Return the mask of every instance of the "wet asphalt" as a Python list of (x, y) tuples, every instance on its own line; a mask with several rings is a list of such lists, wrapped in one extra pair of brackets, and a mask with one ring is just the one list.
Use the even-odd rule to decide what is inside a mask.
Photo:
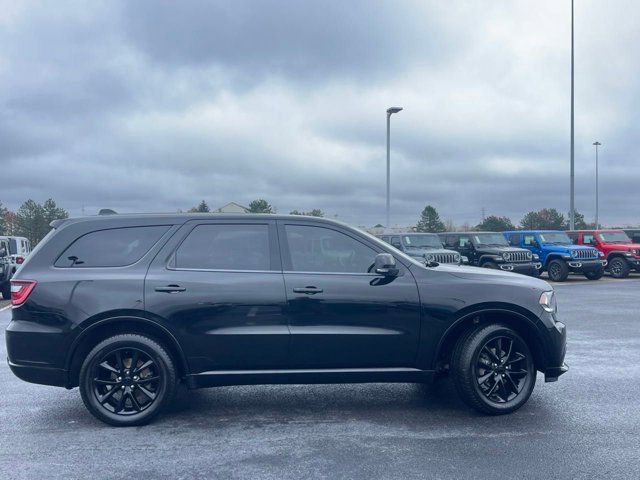
[[(528, 405), (510, 416), (490, 417), (474, 413), (458, 401), (448, 380), (429, 386), (398, 384), (228, 387), (182, 393), (175, 406), (149, 426), (124, 429), (107, 427), (88, 414), (77, 391), (24, 383), (13, 376), (5, 362), (0, 363), (0, 479), (115, 478), (159, 479), (190, 478), (537, 478), (640, 478), (640, 275), (632, 279), (590, 282), (577, 279), (556, 286), (561, 318), (568, 325), (569, 343), (566, 360), (572, 369), (557, 382), (545, 384), (541, 375)], [(10, 310), (0, 311), (0, 357), (5, 358), (4, 329), (10, 320)]]

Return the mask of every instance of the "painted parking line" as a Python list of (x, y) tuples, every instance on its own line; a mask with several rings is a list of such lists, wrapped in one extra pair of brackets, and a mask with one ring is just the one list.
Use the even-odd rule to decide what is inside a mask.
[(12, 305), (10, 304), (7, 305), (3, 307), (0, 307), (0, 312), (10, 309)]

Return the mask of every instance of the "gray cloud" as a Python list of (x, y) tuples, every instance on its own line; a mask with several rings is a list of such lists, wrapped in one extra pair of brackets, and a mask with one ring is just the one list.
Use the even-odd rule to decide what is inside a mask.
[[(426, 203), (434, 203), (444, 218), (475, 224), (482, 210), (519, 219), (527, 210), (548, 207), (568, 210), (569, 134), (568, 6), (554, 1), (489, 5), (485, 2), (245, 2), (100, 2), (80, 8), (72, 3), (8, 5), (0, 22), (0, 169), (19, 173), (0, 192), (0, 201), (14, 209), (29, 196), (42, 201), (51, 195), (75, 215), (108, 206), (124, 212), (185, 210), (203, 198), (213, 206), (265, 197), (281, 211), (318, 208), (354, 224), (372, 225), (384, 219), (385, 108), (396, 103), (406, 109), (393, 118), (392, 202), (394, 223), (410, 226)], [(640, 39), (634, 15), (640, 8), (633, 2), (584, 2), (577, 7), (576, 116), (577, 208), (589, 217), (593, 216), (593, 139), (603, 141), (601, 177), (601, 218), (607, 223), (640, 223), (638, 212), (640, 172), (637, 168), (640, 94), (640, 68), (633, 47)]]

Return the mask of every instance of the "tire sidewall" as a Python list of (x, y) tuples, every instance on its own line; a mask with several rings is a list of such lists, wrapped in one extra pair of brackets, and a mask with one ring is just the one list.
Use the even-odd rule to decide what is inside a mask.
[[(624, 259), (617, 257), (612, 260), (611, 261), (609, 265), (609, 270), (611, 274), (612, 277), (617, 278), (625, 278), (629, 273), (629, 268)], [(620, 273), (616, 274), (613, 273), (612, 267), (615, 263), (620, 263), (620, 267), (621, 269)]]
[[(176, 389), (176, 379), (175, 368), (171, 359), (161, 346), (149, 338), (135, 334), (126, 334), (109, 338), (101, 342), (88, 354), (83, 363), (80, 373), (80, 393), (87, 409), (95, 416), (104, 422), (114, 426), (131, 426), (145, 424), (157, 415), (171, 401)], [(135, 348), (140, 350), (151, 357), (157, 365), (163, 380), (157, 394), (158, 396), (152, 405), (139, 414), (129, 415), (119, 415), (109, 411), (100, 404), (94, 392), (93, 385), (93, 373), (99, 361), (109, 352), (123, 348)]]

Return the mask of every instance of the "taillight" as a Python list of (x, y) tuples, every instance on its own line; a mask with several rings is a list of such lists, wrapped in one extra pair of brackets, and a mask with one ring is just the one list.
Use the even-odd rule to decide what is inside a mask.
[(11, 280), (11, 302), (13, 306), (18, 306), (24, 303), (36, 285), (36, 281), (26, 280)]
[(24, 257), (18, 256), (16, 258), (16, 264), (22, 264), (24, 261)]

